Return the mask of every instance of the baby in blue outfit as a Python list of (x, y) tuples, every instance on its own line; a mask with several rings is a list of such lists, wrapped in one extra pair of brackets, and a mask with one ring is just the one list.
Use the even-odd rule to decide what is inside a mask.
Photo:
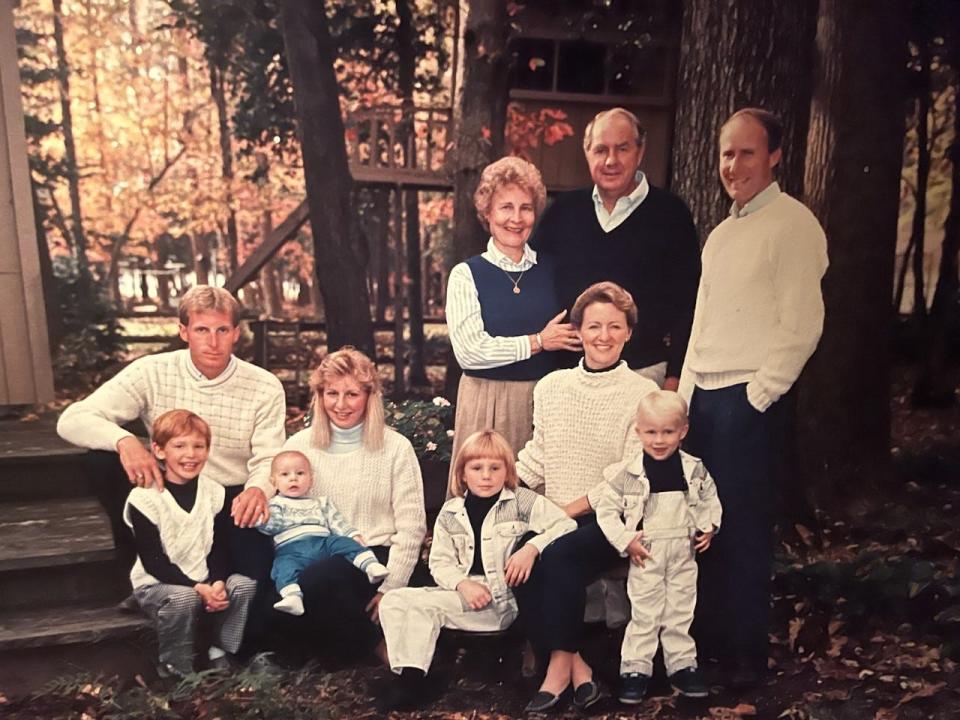
[(364, 544), (359, 533), (324, 496), (309, 496), (313, 483), (312, 469), (308, 457), (297, 451), (282, 451), (274, 457), (271, 467), (271, 481), (279, 492), (269, 503), (269, 518), (258, 527), (259, 531), (274, 537), (275, 555), (271, 575), (281, 598), (273, 607), (279, 611), (295, 615), (304, 614), (303, 594), (298, 583), (301, 571), (315, 561), (336, 555), (342, 556), (367, 575), (371, 583), (380, 582), (389, 574), (388, 570)]

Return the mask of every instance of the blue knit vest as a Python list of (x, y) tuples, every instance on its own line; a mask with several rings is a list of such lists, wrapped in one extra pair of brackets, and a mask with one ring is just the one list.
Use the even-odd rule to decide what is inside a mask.
[[(519, 282), (520, 294), (514, 294), (514, 284), (505, 271), (478, 255), (467, 260), (477, 289), (484, 329), (491, 336), (509, 336), (529, 335), (540, 331), (561, 309), (555, 290), (553, 263), (547, 258), (539, 258), (537, 263), (524, 272)], [(538, 380), (556, 368), (556, 352), (541, 352), (525, 360), (500, 367), (481, 370), (464, 370), (465, 374), (473, 377), (511, 381)], [(520, 273), (510, 273), (515, 281)]]

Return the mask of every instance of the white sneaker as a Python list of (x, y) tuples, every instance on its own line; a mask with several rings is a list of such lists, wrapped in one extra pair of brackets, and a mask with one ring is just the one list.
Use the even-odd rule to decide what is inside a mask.
[(296, 616), (302, 616), (305, 611), (302, 596), (295, 594), (290, 594), (283, 598), (273, 605), (275, 610)]
[(389, 571), (386, 566), (378, 562), (372, 562), (364, 569), (367, 575), (370, 583), (373, 584), (380, 582), (389, 575)]

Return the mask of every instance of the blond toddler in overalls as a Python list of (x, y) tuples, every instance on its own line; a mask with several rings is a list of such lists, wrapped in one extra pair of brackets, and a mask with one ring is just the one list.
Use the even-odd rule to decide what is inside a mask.
[[(635, 429), (643, 444), (641, 454), (606, 469), (602, 498), (596, 509), (598, 524), (613, 547), (631, 560), (627, 583), (632, 617), (625, 631), (621, 652), (620, 702), (631, 704), (642, 702), (652, 671), (652, 662), (659, 642), (662, 646), (666, 670), (672, 685), (685, 696), (704, 697), (708, 690), (698, 675), (696, 645), (689, 632), (695, 610), (698, 567), (694, 554), (707, 550), (721, 520), (721, 507), (714, 483), (700, 460), (678, 449), (688, 430), (686, 403), (676, 393), (662, 390), (646, 394), (638, 405)], [(645, 549), (652, 556), (644, 560), (640, 549)]]

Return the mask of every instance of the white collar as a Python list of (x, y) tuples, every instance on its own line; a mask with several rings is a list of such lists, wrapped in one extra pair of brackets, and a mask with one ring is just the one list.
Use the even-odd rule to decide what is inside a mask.
[(515, 262), (501, 251), (496, 245), (491, 236), (488, 241), (486, 250), (481, 256), (496, 266), (508, 271), (525, 271), (537, 263), (537, 253), (528, 244), (524, 244), (522, 256), (519, 263)]
[[(622, 204), (627, 208), (632, 208), (642, 203), (649, 193), (650, 186), (644, 172), (638, 170), (636, 174), (637, 186), (630, 194), (621, 197), (617, 199), (614, 210), (616, 210), (616, 206)], [(598, 187), (594, 185), (592, 196), (595, 204), (601, 208), (606, 209), (600, 196)]]
[(219, 375), (214, 378), (208, 378), (194, 364), (188, 347), (185, 351), (186, 355), (186, 367), (188, 372), (195, 381), (202, 382), (217, 383), (232, 375), (235, 370), (237, 363), (237, 359), (235, 355), (231, 354), (230, 358), (225, 368)]

